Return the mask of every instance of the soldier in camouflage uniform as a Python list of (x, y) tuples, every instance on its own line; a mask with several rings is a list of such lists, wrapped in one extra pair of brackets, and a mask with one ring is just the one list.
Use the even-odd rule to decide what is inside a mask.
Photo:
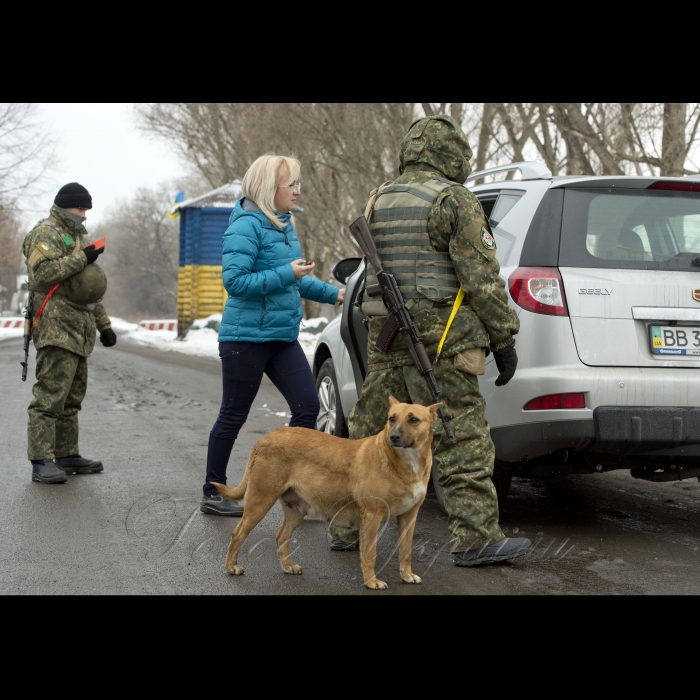
[[(477, 376), (484, 373), (485, 357), (491, 350), (501, 373), (495, 384), (503, 385), (513, 376), (517, 362), (513, 336), (520, 330), (517, 315), (510, 306), (496, 255), (496, 243), (477, 197), (462, 185), (471, 172), (469, 161), (472, 155), (466, 136), (450, 116), (420, 118), (412, 125), (399, 150), (400, 177), (371, 194), (375, 200), (369, 222), (380, 257), (395, 276), (430, 357), (434, 359), (460, 285), (466, 296), (451, 325), (434, 372), (446, 413), (455, 416), (451, 422), (457, 441), (454, 445), (446, 439), (441, 421), (435, 422), (435, 457), (439, 482), (443, 489), (455, 565), (471, 566), (509, 559), (527, 553), (532, 544), (526, 538), (505, 538), (499, 526), (497, 496), (491, 479), (494, 463), (494, 449), (485, 415), (485, 402), (479, 390)], [(360, 397), (348, 420), (351, 440), (377, 434), (386, 422), (390, 395), (405, 403), (433, 404), (425, 382), (417, 370), (399, 332), (386, 355), (375, 346), (387, 314), (380, 297), (371, 298), (364, 289), (361, 310), (369, 316), (368, 372)], [(357, 530), (332, 528), (333, 550), (356, 549)], [(370, 267), (367, 273), (366, 287), (377, 281)]]
[(78, 445), (78, 415), (87, 387), (87, 358), (93, 350), (97, 329), (104, 346), (116, 344), (116, 337), (104, 308), (98, 301), (107, 289), (104, 274), (94, 263), (100, 252), (83, 241), (88, 232), (83, 225), (86, 211), (92, 207), (92, 200), (87, 190), (77, 183), (70, 183), (59, 190), (48, 218), (37, 223), (24, 240), (23, 252), (27, 260), (32, 315), (35, 320), (54, 283), (60, 283), (48, 301), (33, 331), (33, 338), (36, 349), (36, 382), (33, 388), (34, 397), (28, 409), (28, 455), (32, 465), (32, 480), (44, 483), (65, 483), (67, 473), (93, 473), (104, 470), (101, 462), (80, 457)]

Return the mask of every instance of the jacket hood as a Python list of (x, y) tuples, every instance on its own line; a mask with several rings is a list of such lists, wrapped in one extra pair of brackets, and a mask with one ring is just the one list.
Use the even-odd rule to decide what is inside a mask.
[(469, 162), (473, 155), (467, 137), (453, 118), (446, 114), (422, 118), (414, 121), (399, 147), (399, 171), (402, 175), (407, 166), (426, 165), (439, 171), (448, 180), (464, 183), (472, 171)]
[(241, 197), (236, 203), (230, 217), (229, 223), (231, 224), (238, 219), (245, 216), (253, 217), (259, 220), (263, 226), (279, 231), (285, 230), (290, 223), (292, 218), (292, 213), (283, 214), (279, 212), (274, 212), (277, 216), (285, 225), (285, 229), (280, 229), (273, 224), (257, 205), (253, 200)]

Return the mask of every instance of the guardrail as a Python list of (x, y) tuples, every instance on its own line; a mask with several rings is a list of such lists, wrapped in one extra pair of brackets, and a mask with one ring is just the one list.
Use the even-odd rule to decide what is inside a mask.
[(149, 330), (158, 330), (177, 331), (177, 321), (172, 319), (168, 319), (166, 320), (144, 320), (139, 322), (139, 327)]
[(19, 328), (23, 326), (24, 321), (24, 317), (17, 317), (15, 318), (0, 318), (0, 328)]

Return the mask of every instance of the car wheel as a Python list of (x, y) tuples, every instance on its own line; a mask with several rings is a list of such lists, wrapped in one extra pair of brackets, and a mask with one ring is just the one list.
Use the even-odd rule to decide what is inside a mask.
[(340, 399), (337, 381), (335, 373), (333, 360), (329, 358), (321, 366), (316, 379), (316, 386), (320, 409), (316, 425), (317, 430), (339, 437), (348, 437), (348, 430)]
[[(492, 478), (497, 494), (499, 508), (503, 506), (509, 491), (513, 475), (513, 468), (504, 463), (499, 460), (495, 460), (494, 471)], [(439, 483), (437, 475), (437, 463), (433, 459), (432, 472), (432, 482), (436, 497), (441, 507), (445, 510), (444, 501), (444, 490)]]

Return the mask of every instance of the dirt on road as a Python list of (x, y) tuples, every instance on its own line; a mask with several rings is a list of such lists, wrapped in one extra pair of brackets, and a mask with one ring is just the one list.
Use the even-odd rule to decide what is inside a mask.
[[(414, 540), (414, 571), (423, 577), (423, 585), (403, 585), (398, 574), (395, 525), (390, 523), (380, 541), (378, 570), (389, 585), (388, 592), (367, 592), (362, 585), (358, 553), (330, 552), (326, 526), (305, 520), (295, 533), (296, 561), (305, 569), (302, 576), (284, 576), (278, 563), (274, 537), (282, 517), (276, 507), (251, 534), (240, 562), (247, 571), (241, 578), (224, 573), (224, 555), (235, 519), (204, 515), (199, 510), (208, 436), (218, 411), (221, 392), (219, 362), (152, 350), (120, 342), (114, 349), (98, 346), (90, 359), (88, 392), (80, 418), (82, 455), (103, 460), (106, 471), (95, 475), (71, 476), (65, 485), (32, 484), (26, 452), (26, 410), (30, 401), (34, 363), (32, 354), (28, 382), (20, 382), (21, 341), (0, 341), (0, 423), (4, 448), (0, 453), (4, 487), (0, 492), (0, 593), (141, 594), (359, 594), (364, 595), (495, 594), (698, 594), (700, 590), (700, 486), (696, 479), (662, 485), (640, 481), (623, 472), (530, 481), (515, 479), (500, 520), (506, 534), (529, 537), (535, 544), (532, 554), (514, 562), (477, 569), (454, 568), (447, 546), (446, 516), (431, 493), (420, 512)], [(289, 422), (288, 407), (276, 389), (265, 379), (234, 450), (229, 468), (229, 483), (239, 483), (250, 448), (262, 435)]]

